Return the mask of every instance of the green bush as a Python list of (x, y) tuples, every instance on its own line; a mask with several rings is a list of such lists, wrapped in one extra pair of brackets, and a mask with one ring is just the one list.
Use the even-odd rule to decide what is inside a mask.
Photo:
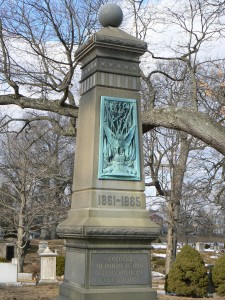
[(65, 257), (63, 256), (57, 256), (56, 259), (56, 274), (57, 276), (61, 276), (64, 275), (65, 261)]
[(219, 257), (214, 266), (212, 269), (212, 279), (216, 289), (216, 292), (220, 295), (225, 295), (225, 255)]
[(205, 244), (204, 248), (206, 249), (210, 249), (211, 245), (210, 247), (210, 244)]
[(200, 255), (198, 251), (191, 247), (192, 246), (185, 245), (178, 254), (176, 260), (172, 265), (171, 269), (166, 278), (165, 291), (168, 293), (175, 294), (179, 296), (196, 297), (202, 297), (207, 296), (208, 284), (208, 279), (207, 270), (204, 264), (204, 262)]
[(0, 263), (6, 263), (7, 262), (6, 258), (2, 257), (0, 257)]
[(225, 296), (225, 283), (224, 283), (220, 285), (219, 285), (217, 289), (216, 290), (217, 294), (220, 296)]
[(161, 257), (153, 256), (152, 257), (152, 263), (154, 267), (163, 266), (165, 266), (165, 259)]

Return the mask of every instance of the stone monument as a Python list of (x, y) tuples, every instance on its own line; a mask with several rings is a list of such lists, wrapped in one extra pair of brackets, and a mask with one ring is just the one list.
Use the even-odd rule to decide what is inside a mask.
[(48, 241), (40, 241), (39, 244), (39, 248), (37, 252), (39, 254), (44, 252), (44, 251), (48, 246)]
[(41, 258), (40, 278), (39, 284), (54, 283), (58, 283), (57, 279), (56, 278), (56, 261), (57, 253), (52, 252), (49, 248), (50, 247), (46, 247), (46, 248), (43, 252), (39, 254)]
[(59, 237), (65, 239), (66, 256), (64, 280), (60, 287), (58, 300), (149, 300), (156, 300), (156, 293), (151, 286), (150, 251), (152, 242), (159, 234), (160, 228), (150, 220), (146, 207), (146, 203), (144, 191), (145, 187), (143, 171), (142, 137), (140, 109), (140, 80), (139, 59), (141, 55), (145, 53), (147, 47), (146, 43), (126, 33), (118, 28), (122, 21), (122, 11), (116, 4), (106, 4), (100, 9), (99, 18), (103, 28), (92, 36), (86, 43), (79, 47), (76, 53), (76, 59), (81, 65), (82, 70), (81, 85), (81, 97), (80, 101), (73, 185), (73, 196), (68, 218), (58, 226), (57, 231)]
[(197, 242), (196, 245), (196, 250), (198, 250), (200, 252), (204, 252), (205, 250), (205, 244), (202, 242)]

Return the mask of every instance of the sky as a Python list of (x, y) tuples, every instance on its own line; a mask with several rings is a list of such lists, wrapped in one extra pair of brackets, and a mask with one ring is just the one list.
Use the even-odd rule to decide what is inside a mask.
[[(140, 15), (144, 21), (151, 19), (148, 25), (147, 35), (145, 41), (148, 42), (149, 48), (156, 56), (173, 57), (180, 52), (184, 52), (183, 48), (190, 39), (190, 34), (186, 32), (180, 27), (185, 25), (189, 30), (193, 29), (199, 38), (201, 35), (200, 28), (201, 30), (201, 19), (199, 12), (195, 14), (193, 23), (186, 20), (191, 14), (188, 0), (163, 0), (161, 1), (143, 1), (143, 9), (140, 9)], [(209, 38), (208, 42), (204, 42), (200, 52), (199, 59), (204, 59), (209, 56), (215, 58), (224, 58), (224, 53), (225, 37), (218, 39), (218, 35), (214, 35)], [(132, 19), (125, 16), (129, 14), (129, 9), (127, 6), (127, 1), (124, 0), (122, 5), (124, 13), (124, 19), (126, 23), (122, 24), (127, 31), (134, 34), (134, 24)], [(169, 17), (169, 10), (172, 9), (174, 13), (180, 16), (179, 23), (175, 17)], [(218, 23), (215, 25), (210, 25), (209, 30), (213, 30), (219, 27)], [(204, 10), (206, 14), (211, 13), (211, 7), (209, 12), (206, 6)], [(225, 24), (225, 16), (221, 17), (221, 21)], [(139, 29), (141, 30), (142, 26), (140, 24)], [(192, 43), (196, 41), (192, 38)], [(191, 0), (193, 2), (197, 2), (192, 0)]]

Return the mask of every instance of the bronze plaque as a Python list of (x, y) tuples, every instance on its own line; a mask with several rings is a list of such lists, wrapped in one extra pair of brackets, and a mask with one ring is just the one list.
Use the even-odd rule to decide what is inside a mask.
[(150, 265), (148, 257), (148, 253), (91, 253), (91, 264), (90, 285), (95, 286), (110, 286), (133, 285), (150, 285), (150, 275), (149, 273)]

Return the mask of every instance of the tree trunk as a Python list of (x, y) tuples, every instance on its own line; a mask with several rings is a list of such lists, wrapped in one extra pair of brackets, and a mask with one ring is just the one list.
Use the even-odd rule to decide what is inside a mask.
[[(172, 263), (173, 262), (174, 252), (174, 229), (175, 227), (172, 218), (169, 221), (168, 225), (167, 242), (166, 256), (165, 269), (166, 274), (168, 274)], [(169, 214), (172, 213), (172, 209), (171, 204), (170, 202), (168, 205)]]
[(19, 212), (18, 216), (19, 220), (18, 219), (17, 236), (17, 243), (16, 241), (17, 247), (18, 266), (18, 272), (23, 272), (24, 261), (25, 255), (24, 246), (24, 212), (26, 200), (25, 196), (25, 192), (21, 192), (21, 203)]
[(186, 233), (185, 236), (185, 245), (188, 245), (189, 239), (189, 233)]
[(23, 248), (23, 230), (20, 228), (18, 228), (17, 233), (17, 243), (16, 241), (17, 249), (18, 266), (18, 272), (23, 272), (24, 258), (23, 251), (24, 253)]
[(168, 204), (168, 232), (167, 239), (166, 266), (166, 273), (167, 275), (171, 267), (172, 262), (176, 259), (177, 243), (177, 228), (179, 219), (181, 199), (182, 197), (182, 188), (184, 175), (186, 170), (186, 166), (191, 140), (188, 140), (187, 134), (181, 131), (180, 136), (180, 153), (176, 163), (173, 168), (171, 183), (171, 193), (170, 198)]

